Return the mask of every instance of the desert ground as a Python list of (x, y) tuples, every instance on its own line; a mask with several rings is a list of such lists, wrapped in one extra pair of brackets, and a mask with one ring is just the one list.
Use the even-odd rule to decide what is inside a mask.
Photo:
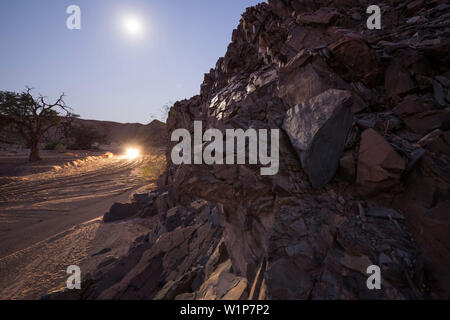
[[(137, 219), (108, 224), (103, 224), (101, 218), (114, 202), (127, 202), (132, 194), (141, 188), (151, 188), (148, 178), (143, 177), (141, 169), (149, 157), (143, 156), (133, 159), (118, 155), (108, 157), (104, 156), (104, 152), (87, 152), (67, 153), (43, 152), (43, 161), (36, 163), (28, 163), (26, 151), (0, 154), (0, 299), (37, 299), (51, 291), (63, 287), (67, 278), (66, 270), (69, 265), (82, 265), (82, 272), (89, 272), (105, 259), (116, 258), (125, 253), (132, 241), (137, 237), (148, 231), (149, 226)], [(108, 254), (95, 254), (108, 247)]]

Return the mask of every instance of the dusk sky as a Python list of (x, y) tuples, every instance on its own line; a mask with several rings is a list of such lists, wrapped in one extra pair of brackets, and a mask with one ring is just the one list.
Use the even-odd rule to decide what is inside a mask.
[[(236, 28), (244, 9), (263, 1), (259, 0), (169, 0), (121, 0), (41, 0), (37, 1), (23, 0), (2, 0), (0, 10), (0, 90), (21, 91), (27, 86), (35, 88), (34, 92), (43, 94), (51, 99), (63, 92), (67, 95), (66, 103), (85, 119), (148, 123), (152, 114), (159, 116), (161, 107), (168, 102), (188, 98), (199, 93), (204, 74), (214, 67), (218, 58), (224, 55), (231, 38), (232, 30)], [(66, 26), (67, 15), (66, 10), (69, 5), (78, 5), (81, 9), (81, 30), (69, 30)], [(124, 20), (128, 18), (128, 26)]]

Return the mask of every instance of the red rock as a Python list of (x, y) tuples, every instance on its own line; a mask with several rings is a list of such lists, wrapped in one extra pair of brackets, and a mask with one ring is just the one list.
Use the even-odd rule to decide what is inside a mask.
[(449, 200), (440, 202), (432, 209), (428, 211), (422, 206), (408, 197), (403, 195), (394, 201), (394, 205), (405, 214), (407, 220), (407, 224), (413, 235), (416, 240), (421, 246), (426, 258), (431, 262), (429, 266), (431, 272), (436, 279), (440, 279), (435, 283), (440, 296), (445, 299), (450, 299), (450, 274), (448, 271), (450, 267), (450, 237), (448, 236), (450, 231), (450, 221), (449, 216), (450, 204)]
[[(291, 5), (296, 12), (304, 12), (316, 10), (318, 7), (319, 9), (321, 5), (325, 5), (320, 1), (314, 0), (295, 0), (297, 1), (292, 1)], [(281, 1), (277, 1), (269, 0), (269, 3), (274, 2), (279, 2)]]
[(443, 136), (444, 139), (449, 146), (450, 144), (450, 130), (448, 131), (446, 131)]
[(372, 129), (367, 129), (362, 134), (358, 160), (357, 173), (357, 183), (361, 189), (361, 193), (366, 194), (371, 194), (382, 191), (387, 191), (398, 183), (401, 174), (405, 168), (405, 161), (384, 139), (379, 133)]
[(348, 37), (330, 46), (330, 48), (336, 59), (347, 67), (353, 74), (357, 78), (362, 78), (363, 81), (367, 86), (372, 87), (376, 85), (379, 81), (381, 72), (380, 67), (380, 62), (374, 50), (373, 50), (361, 39)]
[(437, 154), (444, 154), (448, 156), (450, 156), (450, 146), (446, 143), (442, 137), (437, 137), (434, 139), (426, 144), (426, 148), (431, 151)]
[(417, 133), (425, 134), (433, 130), (440, 128), (450, 121), (450, 112), (443, 110), (434, 110), (425, 112), (405, 117), (403, 120), (408, 128), (414, 132)]
[(450, 59), (447, 58), (450, 56), (450, 40), (446, 38), (446, 40), (441, 41), (441, 43), (433, 45), (430, 47), (425, 47), (424, 49), (425, 55), (438, 62), (440, 66), (448, 68), (450, 67)]
[(408, 13), (409, 15), (413, 15), (419, 11), (423, 6), (424, 4), (424, 0), (417, 0), (410, 2), (407, 6)]
[(343, 174), (352, 180), (353, 180), (356, 175), (356, 164), (355, 159), (353, 155), (353, 152), (349, 151), (344, 154), (344, 155), (340, 160), (340, 169)]
[[(450, 201), (444, 201), (440, 203), (428, 213), (427, 218), (433, 219), (435, 220), (439, 220), (443, 222), (450, 223)], [(447, 246), (450, 248), (450, 237), (446, 237), (448, 242)]]
[(301, 24), (320, 24), (327, 25), (334, 21), (338, 15), (338, 13), (336, 10), (328, 8), (320, 8), (320, 9), (313, 13), (307, 13), (303, 14), (298, 17), (297, 18), (297, 22)]
[(399, 116), (406, 115), (414, 114), (422, 112), (427, 111), (432, 107), (428, 105), (422, 101), (416, 96), (412, 95), (405, 97), (401, 103), (394, 109), (394, 113)]
[(409, 73), (401, 64), (398, 60), (394, 60), (389, 66), (386, 71), (385, 76), (385, 86), (387, 93), (389, 97), (393, 97), (397, 95), (401, 95), (409, 92), (415, 89), (416, 86), (411, 77)]

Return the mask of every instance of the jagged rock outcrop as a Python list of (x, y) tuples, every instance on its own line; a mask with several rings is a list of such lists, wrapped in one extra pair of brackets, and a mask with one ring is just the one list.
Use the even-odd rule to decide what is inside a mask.
[[(383, 29), (367, 30), (364, 17), (369, 2), (352, 0), (333, 1), (271, 0), (246, 10), (226, 54), (206, 76), (198, 96), (176, 103), (170, 112), (167, 125), (170, 132), (183, 127), (193, 133), (193, 120), (202, 121), (203, 128), (280, 129), (280, 167), (277, 176), (261, 176), (258, 165), (175, 165), (170, 162), (170, 152), (175, 142), (169, 143), (167, 172), (160, 178), (158, 191), (149, 203), (154, 209), (155, 228), (146, 239), (140, 239), (127, 256), (88, 279), (88, 287), (81, 294), (81, 298), (210, 299), (416, 299), (450, 297), (449, 142), (449, 36), (448, 27), (450, 6), (443, 1), (416, 2), (406, 1), (381, 1)], [(382, 290), (369, 290), (366, 285), (367, 269), (371, 264), (381, 267)]]

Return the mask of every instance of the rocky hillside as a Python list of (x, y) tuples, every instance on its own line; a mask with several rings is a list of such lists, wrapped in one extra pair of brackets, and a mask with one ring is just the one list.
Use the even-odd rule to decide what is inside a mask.
[[(202, 120), (204, 128), (280, 129), (280, 170), (276, 176), (261, 176), (258, 165), (173, 165), (169, 159), (167, 172), (160, 178), (158, 189), (150, 193), (136, 195), (133, 203), (128, 205), (135, 213), (153, 220), (153, 232), (136, 240), (128, 255), (117, 260), (105, 258), (97, 273), (86, 278), (82, 292), (62, 294), (85, 299), (404, 299), (450, 298), (450, 167), (450, 108), (450, 32), (449, 28), (450, 6), (443, 1), (401, 0), (379, 1), (382, 12), (382, 30), (368, 30), (366, 26), (368, 0), (270, 0), (245, 11), (225, 55), (206, 76), (199, 95), (176, 103), (169, 114), (168, 131), (184, 127), (193, 133), (193, 120)], [(368, 290), (366, 283), (370, 264), (381, 267), (381, 290)]]

